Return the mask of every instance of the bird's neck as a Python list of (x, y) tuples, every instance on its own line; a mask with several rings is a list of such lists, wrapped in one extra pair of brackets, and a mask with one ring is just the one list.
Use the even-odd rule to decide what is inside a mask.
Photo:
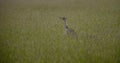
[(65, 27), (68, 28), (68, 26), (65, 18), (64, 23)]
[(69, 29), (69, 27), (67, 26), (65, 26), (65, 29)]

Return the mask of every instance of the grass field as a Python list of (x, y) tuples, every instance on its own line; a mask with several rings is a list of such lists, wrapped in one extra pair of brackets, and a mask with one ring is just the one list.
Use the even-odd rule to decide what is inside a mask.
[[(40, 0), (42, 1), (36, 0), (25, 0), (27, 1), (21, 0), (5, 0), (7, 1), (1, 0), (0, 3), (0, 54), (1, 60), (0, 58), (0, 63), (120, 63), (120, 6), (120, 1), (118, 0), (50, 0)], [(64, 25), (63, 21), (58, 18), (63, 16), (67, 17), (68, 23), (68, 25), (76, 31), (78, 35), (78, 41), (73, 38), (66, 35), (64, 29)]]

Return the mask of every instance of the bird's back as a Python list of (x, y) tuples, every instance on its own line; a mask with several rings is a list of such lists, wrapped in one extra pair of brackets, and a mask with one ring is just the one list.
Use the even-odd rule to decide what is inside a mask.
[(72, 36), (76, 38), (77, 40), (78, 38), (77, 34), (73, 29), (69, 28), (65, 30), (67, 31), (66, 32), (68, 36)]

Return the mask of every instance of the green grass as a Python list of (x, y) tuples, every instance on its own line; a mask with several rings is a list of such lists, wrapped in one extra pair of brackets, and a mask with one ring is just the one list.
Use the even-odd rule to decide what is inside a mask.
[[(0, 54), (1, 60), (0, 58), (0, 63), (119, 63), (120, 61), (120, 32), (120, 14), (119, 1), (117, 0), (104, 0), (98, 1), (92, 0), (90, 1), (84, 0), (76, 1), (78, 0), (71, 1), (67, 0), (58, 2), (59, 0), (54, 1), (54, 0), (50, 2), (46, 0), (44, 1), (38, 2), (36, 1), (31, 1), (27, 3), (25, 2), (26, 3), (21, 2), (16, 4), (11, 3), (1, 4), (0, 9), (1, 7), (0, 14)], [(58, 18), (61, 17), (63, 16), (67, 17), (68, 22), (69, 26), (75, 30), (77, 32), (78, 36), (78, 41), (71, 37), (66, 36), (64, 30), (64, 26), (63, 21)], [(31, 2), (35, 3), (31, 5)]]

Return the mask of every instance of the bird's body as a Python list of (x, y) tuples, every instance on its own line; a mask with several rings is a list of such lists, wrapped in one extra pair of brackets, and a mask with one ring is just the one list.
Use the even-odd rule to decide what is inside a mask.
[(76, 38), (77, 39), (78, 39), (77, 34), (73, 29), (69, 28), (69, 26), (68, 25), (65, 17), (59, 17), (64, 21), (65, 31), (68, 36), (72, 36)]

